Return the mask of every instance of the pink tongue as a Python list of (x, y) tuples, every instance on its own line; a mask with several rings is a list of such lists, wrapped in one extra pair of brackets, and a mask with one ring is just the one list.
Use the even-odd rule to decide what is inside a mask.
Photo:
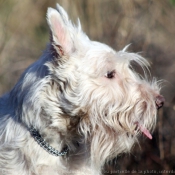
[(138, 122), (136, 123), (139, 128), (144, 135), (150, 139), (152, 139), (152, 136), (149, 131), (140, 124)]

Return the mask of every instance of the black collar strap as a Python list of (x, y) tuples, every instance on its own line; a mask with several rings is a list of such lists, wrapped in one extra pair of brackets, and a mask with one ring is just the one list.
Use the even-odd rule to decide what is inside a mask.
[(68, 152), (68, 148), (67, 146), (63, 148), (63, 149), (60, 153), (59, 151), (55, 149), (46, 142), (45, 139), (43, 139), (39, 132), (33, 127), (31, 127), (30, 126), (29, 131), (31, 135), (40, 146), (44, 149), (50, 154), (51, 154), (55, 156), (63, 156), (67, 154)]

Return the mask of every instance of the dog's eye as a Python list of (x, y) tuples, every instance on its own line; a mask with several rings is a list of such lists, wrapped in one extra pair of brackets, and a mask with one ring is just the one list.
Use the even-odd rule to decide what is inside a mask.
[(115, 77), (115, 70), (111, 71), (108, 71), (105, 75), (105, 77), (111, 79)]

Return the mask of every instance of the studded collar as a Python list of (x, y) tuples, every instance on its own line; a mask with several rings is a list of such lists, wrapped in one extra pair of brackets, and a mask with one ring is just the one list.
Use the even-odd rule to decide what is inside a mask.
[(49, 143), (46, 142), (44, 138), (42, 138), (42, 137), (39, 132), (40, 131), (37, 131), (33, 126), (29, 128), (29, 131), (31, 135), (40, 146), (50, 154), (54, 156), (63, 156), (67, 154), (68, 152), (68, 147), (66, 146), (63, 148), (61, 152), (57, 150), (51, 146), (50, 147)]

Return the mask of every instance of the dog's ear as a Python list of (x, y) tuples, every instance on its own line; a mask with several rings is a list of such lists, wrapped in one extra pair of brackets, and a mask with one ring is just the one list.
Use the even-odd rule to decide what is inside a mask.
[(72, 33), (73, 26), (69, 19), (67, 14), (63, 8), (57, 4), (57, 10), (56, 10), (52, 8), (48, 8), (47, 15), (47, 20), (50, 27), (51, 33), (51, 43), (53, 46), (56, 52), (61, 56), (66, 55), (70, 55), (72, 51), (73, 53), (74, 47), (73, 42), (71, 37)]

